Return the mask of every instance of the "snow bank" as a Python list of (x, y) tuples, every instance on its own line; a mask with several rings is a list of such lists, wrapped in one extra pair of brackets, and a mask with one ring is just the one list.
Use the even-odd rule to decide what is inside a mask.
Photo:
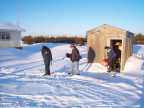
[(130, 73), (143, 75), (144, 71), (144, 60), (135, 56), (130, 56), (132, 57), (129, 57), (125, 65), (124, 73), (125, 72), (126, 73)]

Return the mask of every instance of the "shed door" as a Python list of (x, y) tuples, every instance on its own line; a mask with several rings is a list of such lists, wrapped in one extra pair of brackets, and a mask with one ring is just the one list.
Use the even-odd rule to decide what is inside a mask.
[(114, 50), (116, 54), (116, 65), (117, 71), (120, 71), (121, 67), (121, 63), (122, 57), (121, 59), (122, 55), (122, 40), (112, 39), (109, 40), (109, 45), (113, 50), (114, 48)]

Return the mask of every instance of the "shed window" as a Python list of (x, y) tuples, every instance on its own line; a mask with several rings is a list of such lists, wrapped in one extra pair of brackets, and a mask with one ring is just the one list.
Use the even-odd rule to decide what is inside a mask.
[(1, 40), (10, 40), (10, 33), (1, 33)]

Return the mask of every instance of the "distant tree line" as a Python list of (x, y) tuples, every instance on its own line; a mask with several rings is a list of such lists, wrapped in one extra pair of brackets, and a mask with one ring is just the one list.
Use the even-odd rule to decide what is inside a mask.
[(144, 45), (144, 35), (140, 34), (137, 34), (134, 38), (134, 44), (140, 44)]
[(77, 44), (81, 46), (83, 46), (86, 41), (87, 43), (87, 38), (78, 37), (74, 36), (76, 37), (65, 37), (67, 36), (60, 37), (56, 37), (42, 36), (34, 37), (30, 36), (26, 36), (21, 40), (23, 40), (25, 44), (32, 45), (34, 43), (64, 43)]

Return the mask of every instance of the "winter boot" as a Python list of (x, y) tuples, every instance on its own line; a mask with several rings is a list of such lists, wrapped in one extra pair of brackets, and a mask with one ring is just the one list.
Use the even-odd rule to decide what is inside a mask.
[(72, 73), (68, 73), (68, 75), (74, 75)]
[(44, 76), (47, 76), (51, 74), (46, 74), (45, 72)]

